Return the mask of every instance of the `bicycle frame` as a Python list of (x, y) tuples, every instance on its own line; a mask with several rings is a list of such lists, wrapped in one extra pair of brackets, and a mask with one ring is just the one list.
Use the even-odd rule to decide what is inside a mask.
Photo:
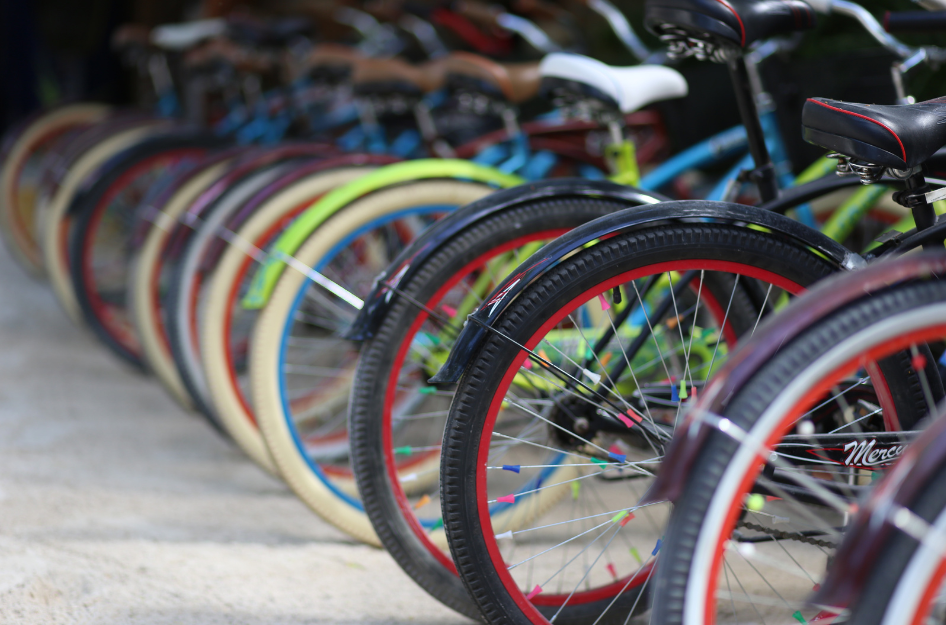
[[(525, 182), (521, 177), (505, 173), (496, 168), (483, 166), (460, 160), (422, 159), (384, 167), (325, 196), (300, 216), (278, 240), (271, 255), (255, 276), (250, 289), (243, 301), (243, 306), (249, 309), (258, 309), (265, 306), (286, 263), (317, 227), (336, 211), (363, 195), (386, 186), (424, 179), (443, 178), (469, 179), (494, 184), (499, 188), (514, 186)], [(666, 198), (646, 192), (645, 184), (664, 184), (691, 168), (717, 162), (745, 148), (747, 139), (743, 127), (735, 127), (718, 134), (674, 157), (640, 180), (640, 188), (624, 187), (636, 198), (634, 203), (660, 201)], [(845, 226), (850, 227), (873, 205), (865, 198), (856, 194), (842, 206)], [(544, 188), (577, 195), (595, 191), (581, 190), (584, 185), (573, 179), (569, 182)], [(798, 178), (815, 177), (825, 171), (827, 162), (833, 167), (833, 162), (827, 159), (820, 159)], [(768, 209), (781, 212), (804, 205), (810, 198), (778, 203)], [(773, 123), (767, 125), (772, 133), (772, 140), (777, 146), (782, 142)], [(831, 189), (852, 186), (857, 182), (839, 180), (831, 185)], [(614, 177), (620, 179), (626, 179), (635, 175), (634, 171), (625, 170)], [(735, 180), (741, 169), (733, 168), (726, 180)], [(835, 228), (836, 233), (846, 235), (841, 228)], [(822, 187), (817, 187), (819, 192), (815, 197), (824, 193)], [(464, 172), (475, 171), (475, 175)]]
[[(740, 181), (743, 170), (751, 170), (761, 151), (767, 162), (770, 154), (773, 170), (781, 186), (788, 187), (795, 183), (774, 110), (770, 106), (758, 116), (759, 122), (750, 133), (743, 125), (727, 129), (673, 157), (644, 176), (640, 178), (632, 142), (626, 140), (608, 147), (615, 172), (610, 180), (646, 191), (662, 187), (688, 170), (718, 163), (741, 152), (748, 153), (736, 163), (708, 196), (709, 200), (726, 199), (734, 185)], [(386, 167), (370, 175), (371, 182), (361, 192), (358, 180), (328, 195), (305, 212), (278, 240), (272, 254), (255, 276), (250, 290), (243, 302), (244, 307), (258, 309), (265, 305), (284, 267), (308, 236), (333, 213), (365, 193), (381, 189), (377, 185), (398, 184), (421, 179), (464, 177), (449, 172), (454, 168), (477, 163), (473, 162), (426, 159)], [(470, 178), (503, 187), (524, 182), (523, 177), (504, 178), (529, 167), (542, 152), (530, 156), (526, 137), (521, 134), (511, 138), (512, 154), (496, 149), (492, 155), (489, 147), (479, 152), (479, 166), (496, 165), (476, 170), (479, 177)], [(856, 223), (870, 208), (882, 191), (857, 192), (843, 204), (828, 224), (827, 234), (836, 240), (842, 240), (848, 236)], [(799, 176), (799, 180), (811, 180), (828, 172), (833, 163), (822, 157)], [(810, 226), (815, 224), (811, 211), (802, 201), (792, 205), (802, 222)], [(748, 79), (735, 72), (734, 78), (744, 91), (750, 91)], [(555, 161), (542, 163), (542, 173), (548, 170)], [(750, 113), (756, 114), (754, 105)]]

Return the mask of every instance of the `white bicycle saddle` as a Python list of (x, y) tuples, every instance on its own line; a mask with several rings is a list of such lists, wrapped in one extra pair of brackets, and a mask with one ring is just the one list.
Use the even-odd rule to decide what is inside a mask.
[(540, 65), (539, 71), (542, 78), (555, 78), (584, 84), (613, 99), (623, 113), (630, 113), (654, 102), (687, 96), (689, 87), (684, 77), (677, 71), (668, 67), (657, 65), (643, 65), (627, 67), (614, 67), (585, 56), (567, 53), (553, 53), (545, 56)]
[(162, 25), (155, 28), (151, 31), (150, 40), (153, 45), (167, 50), (178, 51), (190, 48), (207, 39), (222, 35), (227, 31), (226, 21), (222, 19), (207, 19), (186, 23)]

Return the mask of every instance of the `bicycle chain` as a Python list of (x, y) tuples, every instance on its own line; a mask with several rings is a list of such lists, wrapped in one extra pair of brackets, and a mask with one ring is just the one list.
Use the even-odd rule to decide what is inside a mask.
[(790, 540), (794, 540), (816, 546), (833, 549), (837, 547), (835, 543), (819, 540), (815, 538), (800, 535), (796, 533), (786, 532), (766, 527), (745, 521), (740, 521), (737, 527), (743, 527), (747, 529), (764, 533), (777, 539)]

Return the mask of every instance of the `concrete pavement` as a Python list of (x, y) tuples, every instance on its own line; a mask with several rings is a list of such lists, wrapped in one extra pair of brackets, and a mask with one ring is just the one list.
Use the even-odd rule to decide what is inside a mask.
[(357, 544), (313, 515), (282, 483), (266, 475), (195, 416), (180, 410), (155, 381), (129, 370), (84, 330), (73, 326), (59, 308), (48, 286), (28, 278), (0, 245), (0, 622), (7, 624), (189, 624), (416, 623), (468, 623), (418, 589), (385, 552)]

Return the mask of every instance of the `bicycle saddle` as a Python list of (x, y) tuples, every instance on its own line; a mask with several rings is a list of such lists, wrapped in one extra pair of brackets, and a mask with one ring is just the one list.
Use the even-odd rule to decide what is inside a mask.
[(227, 30), (226, 22), (222, 19), (210, 19), (186, 23), (162, 25), (150, 30), (150, 41), (154, 46), (171, 51), (180, 51), (192, 48), (205, 40), (225, 34)]
[(571, 91), (581, 96), (592, 97), (626, 114), (655, 102), (687, 96), (688, 86), (684, 77), (676, 70), (661, 65), (643, 65), (628, 67), (614, 67), (582, 55), (563, 53), (553, 53), (545, 56), (538, 69), (542, 79), (542, 93), (547, 96), (557, 90)]
[(910, 169), (925, 162), (946, 143), (946, 97), (910, 105), (869, 105), (844, 102), (822, 98), (808, 99), (804, 106), (802, 119), (803, 135), (806, 141), (862, 161), (896, 169)]
[(397, 58), (383, 59), (365, 58), (354, 62), (352, 80), (355, 92), (361, 95), (377, 94), (382, 95), (400, 94), (410, 96), (419, 96), (437, 89), (443, 84), (443, 70), (435, 69), (435, 65), (442, 65), (442, 62), (432, 61), (429, 67), (417, 67)]
[(526, 101), (534, 97), (539, 90), (539, 63), (499, 63), (475, 54), (464, 52), (454, 52), (447, 57), (443, 68), (447, 76), (453, 81), (469, 82), (475, 81), (477, 90), (490, 95), (495, 95), (509, 102), (516, 104)]
[(682, 30), (686, 35), (699, 39), (706, 39), (744, 48), (756, 41), (770, 37), (813, 28), (815, 24), (814, 13), (809, 5), (800, 0), (648, 0), (645, 4), (645, 26), (657, 35), (676, 34), (674, 30)]

